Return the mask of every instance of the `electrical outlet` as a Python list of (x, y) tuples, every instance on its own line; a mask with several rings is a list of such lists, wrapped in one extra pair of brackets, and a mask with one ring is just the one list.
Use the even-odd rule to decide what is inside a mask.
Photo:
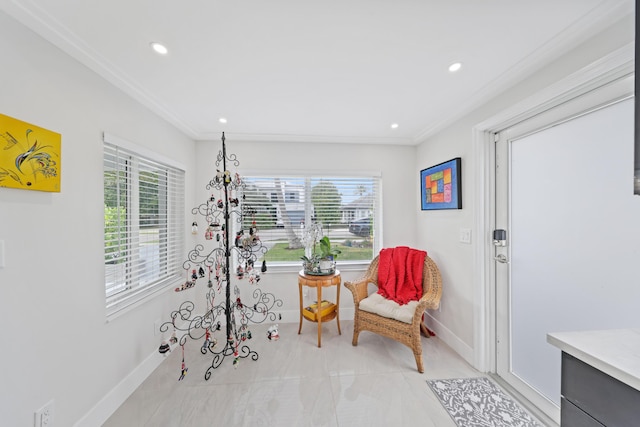
[(35, 412), (34, 427), (53, 427), (54, 417), (54, 401), (53, 399), (46, 404)]

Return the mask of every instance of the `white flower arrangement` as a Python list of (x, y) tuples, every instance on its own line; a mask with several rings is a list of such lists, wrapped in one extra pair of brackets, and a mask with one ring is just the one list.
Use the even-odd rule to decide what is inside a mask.
[(303, 232), (302, 242), (305, 248), (305, 257), (310, 258), (316, 253), (315, 249), (316, 245), (323, 236), (322, 226), (318, 223), (312, 223), (311, 225), (306, 227)]
[[(305, 255), (301, 258), (303, 261), (303, 267), (305, 272), (329, 274), (335, 270), (335, 258), (342, 252), (337, 248), (332, 248), (331, 243), (328, 236), (323, 236), (323, 233), (321, 224), (315, 223), (305, 229), (302, 239), (305, 249)], [(319, 252), (315, 249), (319, 243)]]

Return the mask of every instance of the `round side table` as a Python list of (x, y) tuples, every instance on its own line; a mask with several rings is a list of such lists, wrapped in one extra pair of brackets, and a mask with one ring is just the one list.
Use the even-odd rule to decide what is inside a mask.
[[(322, 323), (331, 320), (336, 319), (339, 334), (341, 335), (339, 316), (340, 290), (341, 278), (339, 270), (335, 270), (334, 274), (326, 275), (318, 275), (306, 274), (301, 270), (298, 277), (300, 309), (300, 322), (298, 334), (301, 333), (303, 318), (310, 321), (317, 323), (318, 343), (318, 347), (321, 347), (321, 329)], [(317, 291), (317, 303), (308, 307), (303, 307), (303, 293), (302, 286), (314, 287)], [(336, 286), (336, 304), (322, 299), (322, 288), (331, 286)]]

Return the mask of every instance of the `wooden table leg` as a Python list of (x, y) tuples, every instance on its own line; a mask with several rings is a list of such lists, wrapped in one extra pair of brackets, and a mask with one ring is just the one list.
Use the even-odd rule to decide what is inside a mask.
[(318, 346), (320, 349), (321, 345), (322, 319), (321, 312), (322, 290), (322, 286), (320, 285), (318, 286), (317, 287), (317, 302), (318, 310), (317, 312), (318, 316), (317, 320), (318, 328)]
[(336, 319), (339, 335), (341, 335), (340, 320), (339, 316), (340, 300), (340, 282), (338, 282), (337, 287), (336, 307)]
[(303, 316), (302, 312), (303, 308), (303, 297), (302, 286), (299, 281), (299, 312), (300, 310), (299, 327), (298, 334), (302, 333), (301, 332), (302, 325), (303, 321)]

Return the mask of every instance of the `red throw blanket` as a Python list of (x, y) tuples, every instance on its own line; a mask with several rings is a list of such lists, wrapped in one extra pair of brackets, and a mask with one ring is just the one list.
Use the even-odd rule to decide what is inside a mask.
[(382, 249), (380, 253), (378, 268), (378, 293), (384, 297), (394, 301), (401, 305), (421, 298), (423, 293), (422, 286), (422, 275), (424, 262), (427, 252), (407, 247), (400, 246), (395, 248)]

